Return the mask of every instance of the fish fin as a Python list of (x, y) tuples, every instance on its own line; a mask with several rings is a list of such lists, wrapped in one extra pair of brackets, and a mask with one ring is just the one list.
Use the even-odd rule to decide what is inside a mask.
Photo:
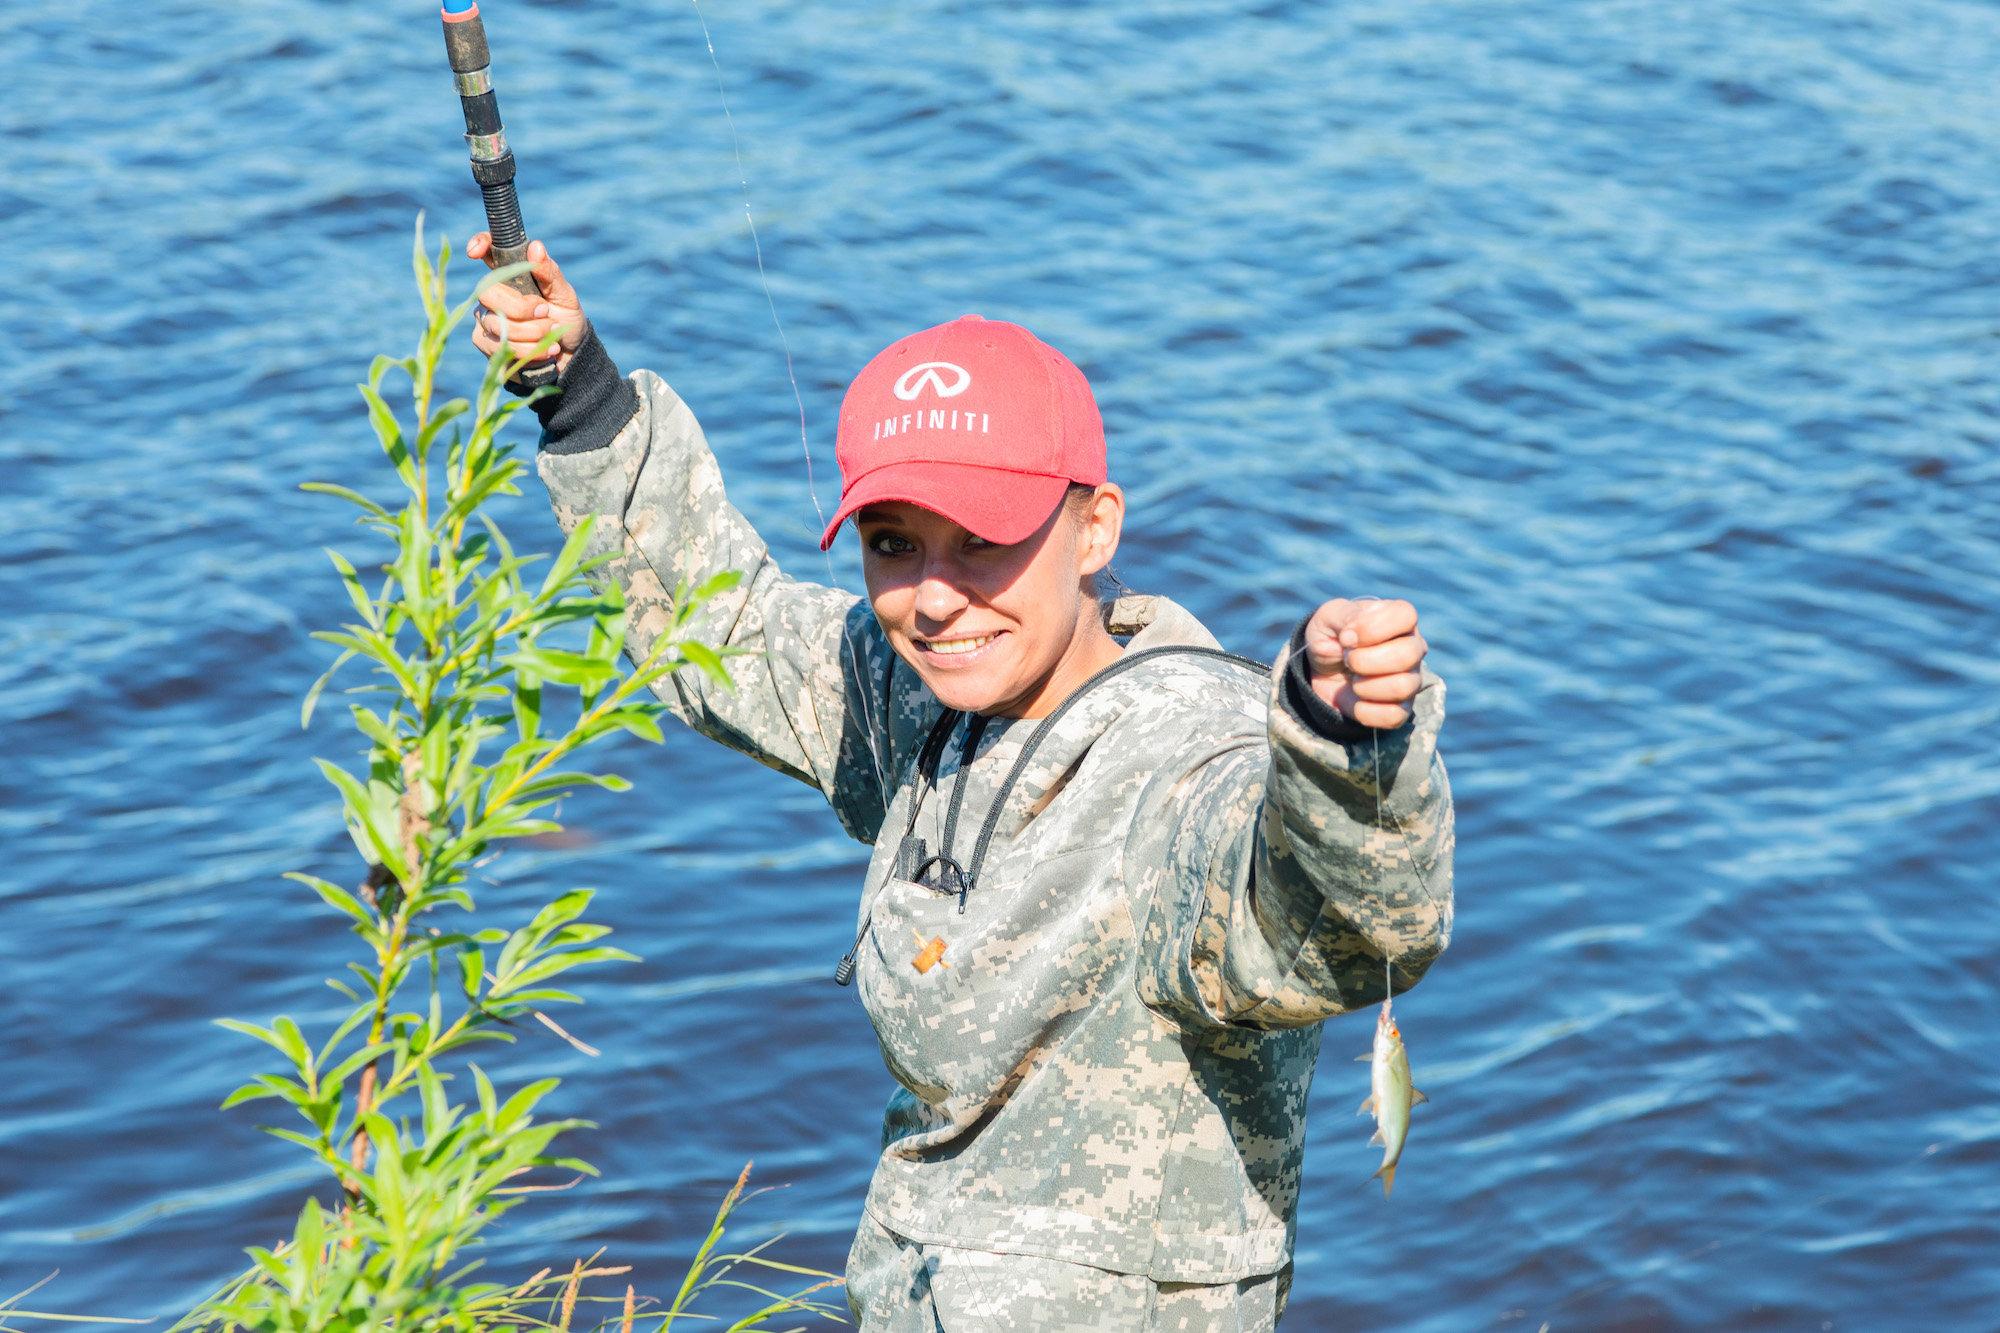
[(1369, 1146), (1381, 1146), (1385, 1144), (1386, 1140), (1382, 1131), (1378, 1128), (1369, 1141)]
[(1374, 1175), (1382, 1179), (1385, 1199), (1389, 1198), (1397, 1168), (1396, 1163), (1385, 1163)]
[(1357, 1115), (1362, 1114), (1366, 1114), (1372, 1111), (1374, 1104), (1374, 1094), (1372, 1093), (1363, 1099), (1357, 1111)]
[(1412, 1087), (1412, 1105), (1426, 1103), (1430, 1100), (1426, 1094), (1419, 1090)]
[(1356, 1062), (1370, 1062), (1373, 1058), (1373, 1052), (1360, 1054), (1354, 1058)]

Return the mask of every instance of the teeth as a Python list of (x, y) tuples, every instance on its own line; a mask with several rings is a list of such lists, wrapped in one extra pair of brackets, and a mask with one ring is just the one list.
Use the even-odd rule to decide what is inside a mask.
[(982, 647), (996, 637), (993, 633), (981, 636), (943, 641), (930, 641), (924, 645), (927, 651), (943, 655), (954, 655), (968, 653)]

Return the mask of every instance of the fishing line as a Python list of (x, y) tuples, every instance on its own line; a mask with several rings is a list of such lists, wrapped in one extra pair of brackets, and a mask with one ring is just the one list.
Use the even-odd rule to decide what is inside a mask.
[[(691, 1), (716, 78), (719, 102), (727, 124), (760, 283), (783, 353), (787, 374), (797, 407), (800, 437), (809, 491), (822, 533), (827, 521), (817, 494), (804, 404), (796, 378), (790, 345), (768, 280), (759, 234), (755, 224), (738, 132), (727, 102), (724, 79), (710, 33), (697, 0)], [(871, 690), (866, 687), (866, 670), (843, 618), (841, 634), (855, 672), (863, 712), (864, 734), (886, 811), (893, 794), (876, 742)], [(830, 586), (842, 592), (829, 551), (822, 551)]]
[[(1606, 1278), (1578, 1289), (1540, 1310), (1546, 1316), (1554, 1316), (1579, 1301), (1617, 1291), (1650, 1278), (1662, 1277), (1727, 1245), (1739, 1244), (1769, 1235), (1801, 1216), (1831, 1201), (1874, 1188), (1873, 1182), (1862, 1182), (1848, 1188), (1825, 1192), (1784, 1212), (1763, 1226), (1719, 1237), (1675, 1255), (1647, 1270), (1630, 1276)], [(1383, 806), (1380, 760), (1380, 732), (1375, 730), (1371, 736), (1377, 826), (1387, 823), (1396, 828), (1403, 841), (1412, 866), (1435, 909), (1436, 903), (1408, 837), (1399, 822), (1388, 816)], [(1931, 1144), (1903, 1165), (1904, 1170), (1920, 1164), (1946, 1148), (1945, 1142)], [(1385, 948), (1385, 1006), (1389, 1004), (1393, 993), (1393, 962)], [(1551, 1326), (1546, 1319), (1540, 1327), (1545, 1331)]]
[[(1371, 738), (1373, 754), (1373, 776), (1377, 826), (1381, 825), (1384, 819), (1381, 779), (1379, 743), (1380, 730), (1371, 728)], [(1393, 999), (1393, 960), (1386, 947), (1384, 953), (1385, 975), (1385, 1007)], [(1407, 838), (1405, 838), (1406, 852), (1408, 849)], [(1414, 868), (1414, 855), (1411, 861)]]
[(758, 232), (752, 213), (746, 172), (741, 155), (739, 137), (727, 101), (723, 77), (710, 33), (700, 12), (698, 0), (690, 0), (702, 32), (705, 46), (715, 72), (719, 99), (730, 134), (733, 156), (743, 196), (744, 208), (762, 289), (779, 339), (798, 413), (800, 438), (804, 456), (809, 490), (823, 532), (826, 521), (814, 484), (805, 410), (793, 368), (793, 360), (786, 334), (769, 285)]
[[(1378, 827), (1386, 824), (1397, 832), (1403, 844), (1413, 872), (1438, 918), (1442, 935), (1448, 939), (1451, 928), (1446, 916), (1428, 882), (1415, 849), (1400, 821), (1386, 812), (1383, 803), (1380, 761), (1380, 729), (1370, 728), (1376, 821)], [(1385, 947), (1385, 1004), (1393, 997), (1393, 964), (1391, 956)], [(1362, 595), (1351, 599), (1355, 601), (1381, 601), (1380, 596)], [(1342, 665), (1345, 666), (1345, 649), (1343, 645)]]
[[(1386, 815), (1388, 824), (1396, 830), (1404, 846), (1412, 868), (1438, 920), (1442, 939), (1448, 943), (1451, 926), (1448, 912), (1441, 906), (1422, 869), (1420, 858), (1399, 819)], [(1376, 793), (1378, 822), (1385, 818), (1381, 805), (1381, 793), (1379, 759), (1379, 730), (1374, 735), (1376, 753), (1375, 760)], [(1415, 709), (1412, 700), (1412, 715)]]

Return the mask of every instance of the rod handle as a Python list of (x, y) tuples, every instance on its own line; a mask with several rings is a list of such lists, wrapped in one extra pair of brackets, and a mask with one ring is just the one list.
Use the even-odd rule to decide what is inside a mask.
[[(524, 367), (509, 378), (531, 389), (555, 384), (559, 378), (555, 360)], [(492, 246), (485, 257), (486, 264), (491, 269), (514, 263), (528, 261), (528, 244), (524, 242), (516, 246)], [(531, 297), (541, 299), (543, 294), (531, 273), (521, 272), (503, 280), (503, 284)]]
[[(490, 269), (527, 260), (528, 241), (514, 185), (515, 163), (507, 145), (490, 79), (490, 52), (476, 0), (446, 0), (440, 11), (449, 64), (455, 77), (465, 117), (474, 178), (481, 189), (492, 242), (485, 261)], [(519, 369), (510, 379), (530, 389), (556, 384), (558, 376), (555, 360)], [(505, 280), (506, 284), (522, 294), (539, 299), (544, 295), (531, 275), (523, 271)]]
[[(485, 261), (489, 269), (496, 269), (508, 264), (528, 262), (528, 245), (524, 243), (517, 246), (504, 246), (495, 245), (489, 249)], [(540, 301), (544, 295), (530, 272), (521, 272), (503, 280), (502, 284)]]

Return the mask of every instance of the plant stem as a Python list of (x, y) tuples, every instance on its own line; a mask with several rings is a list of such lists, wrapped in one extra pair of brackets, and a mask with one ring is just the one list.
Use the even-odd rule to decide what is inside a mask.
[(489, 796), (484, 808), (489, 811), (508, 802), (512, 796), (556, 761), (584, 743), (580, 738), (586, 725), (619, 706), (635, 692), (642, 678), (636, 673), (627, 676), (604, 698), (585, 711), (572, 731), (520, 774), (496, 796)]
[[(363, 1069), (356, 1097), (356, 1120), (372, 1111), (377, 1075), (377, 1063), (372, 1061)], [(366, 1130), (356, 1130), (350, 1152), (350, 1164), (358, 1175), (365, 1170), (369, 1142)], [(360, 1193), (358, 1182), (349, 1182), (346, 1188), (351, 1197), (358, 1198)]]

